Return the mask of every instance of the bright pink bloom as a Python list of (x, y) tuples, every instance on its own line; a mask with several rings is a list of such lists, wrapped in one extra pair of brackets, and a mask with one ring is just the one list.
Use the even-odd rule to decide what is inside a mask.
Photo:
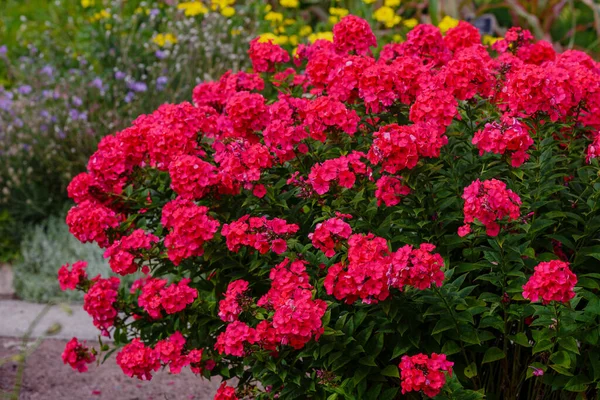
[(308, 182), (317, 194), (322, 195), (326, 193), (330, 190), (331, 184), (335, 183), (339, 186), (350, 189), (354, 186), (357, 176), (368, 176), (370, 173), (370, 169), (361, 159), (366, 157), (364, 153), (353, 150), (350, 154), (333, 159), (326, 160), (321, 164), (314, 164), (308, 176)]
[(446, 360), (446, 354), (440, 354), (432, 353), (430, 358), (424, 354), (418, 354), (414, 356), (403, 356), (399, 365), (401, 373), (401, 380), (402, 394), (412, 391), (421, 391), (429, 397), (436, 397), (446, 383), (446, 376), (443, 371), (447, 371), (449, 376), (452, 376), (452, 367), (454, 363)]
[(221, 385), (217, 391), (215, 395), (214, 400), (238, 400), (238, 397), (236, 395), (235, 390), (233, 387), (227, 386), (227, 384), (224, 380)]
[(327, 96), (323, 96), (310, 101), (302, 112), (305, 125), (308, 129), (310, 135), (313, 139), (325, 142), (327, 138), (327, 133), (330, 132), (342, 131), (350, 135), (356, 133), (359, 120), (358, 114), (353, 110), (349, 110), (344, 103)]
[(104, 258), (110, 258), (109, 265), (114, 272), (121, 275), (125, 275), (135, 273), (138, 269), (140, 263), (134, 260), (140, 257), (143, 250), (148, 250), (152, 248), (153, 244), (158, 242), (159, 238), (152, 234), (146, 232), (142, 229), (137, 229), (129, 235), (122, 238), (114, 242), (104, 253)]
[(217, 183), (217, 175), (218, 171), (216, 167), (209, 163), (202, 160), (196, 156), (182, 155), (175, 159), (169, 166), (169, 174), (171, 178), (171, 187), (176, 193), (182, 197), (190, 200), (203, 198), (207, 194), (211, 187)]
[(480, 151), (480, 156), (486, 152), (490, 152), (498, 154), (503, 154), (510, 151), (511, 159), (511, 166), (518, 167), (524, 163), (530, 157), (526, 152), (534, 143), (529, 133), (529, 129), (515, 118), (502, 118), (502, 123), (495, 122), (491, 123), (486, 123), (484, 129), (476, 132), (472, 141)]
[(387, 207), (391, 207), (400, 203), (402, 197), (407, 196), (410, 192), (410, 188), (402, 183), (401, 177), (385, 175), (376, 181), (376, 187), (375, 196), (377, 200), (377, 205), (380, 206), (383, 202)]
[(275, 65), (289, 62), (290, 60), (289, 54), (282, 48), (271, 41), (265, 42), (260, 42), (259, 38), (255, 38), (250, 43), (250, 47), (248, 52), (254, 71), (259, 73), (263, 72), (267, 72), (271, 73), (275, 72)]
[(253, 344), (259, 341), (259, 338), (254, 328), (252, 328), (240, 321), (235, 321), (227, 325), (226, 330), (218, 335), (217, 340), (215, 344), (215, 348), (219, 353), (239, 357), (243, 357), (247, 353), (244, 348), (245, 344)]
[(333, 257), (336, 252), (336, 246), (343, 241), (349, 238), (352, 233), (350, 225), (341, 218), (334, 217), (326, 220), (316, 225), (314, 232), (309, 234), (309, 240), (310, 238), (314, 247), (324, 252), (327, 257)]
[(183, 355), (183, 351), (186, 341), (182, 334), (178, 331), (177, 331), (167, 339), (158, 341), (154, 349), (156, 352), (159, 358), (165, 365), (169, 365), (170, 371), (173, 374), (179, 374), (182, 368), (190, 364), (190, 361), (186, 355)]
[(368, 22), (361, 18), (351, 15), (347, 15), (340, 20), (333, 28), (333, 42), (337, 51), (343, 53), (353, 53), (360, 55), (370, 54), (370, 47), (376, 47), (377, 43), (375, 35), (374, 35)]
[(86, 372), (88, 369), (87, 364), (93, 363), (96, 359), (94, 351), (90, 352), (88, 347), (85, 346), (85, 342), (81, 343), (74, 336), (67, 344), (62, 355), (63, 363), (68, 364), (74, 369), (80, 372)]
[(410, 169), (414, 168), (419, 160), (418, 147), (417, 143), (419, 139), (415, 134), (413, 126), (402, 126), (395, 124), (392, 124), (381, 127), (380, 130), (374, 133), (375, 139), (367, 155), (367, 157), (372, 164), (381, 164), (382, 170), (391, 174), (395, 174), (405, 168)]
[(225, 298), (219, 302), (219, 310), (218, 314), (222, 321), (227, 322), (232, 322), (237, 320), (239, 315), (242, 311), (242, 302), (244, 297), (244, 293), (248, 290), (249, 284), (246, 280), (235, 280), (228, 285), (225, 295)]
[(106, 279), (101, 278), (99, 276), (91, 280), (94, 282), (88, 291), (84, 296), (84, 303), (83, 308), (93, 319), (93, 323), (97, 328), (101, 330), (103, 335), (108, 336), (107, 329), (113, 325), (114, 321), (117, 316), (118, 312), (114, 305), (118, 298), (118, 290), (120, 283), (119, 278), (113, 277)]
[(459, 235), (464, 236), (470, 232), (470, 225), (476, 218), (486, 227), (486, 231), (489, 236), (497, 236), (500, 229), (499, 221), (508, 216), (508, 221), (513, 221), (520, 217), (520, 207), (521, 201), (518, 195), (506, 188), (506, 184), (495, 179), (487, 180), (482, 182), (478, 179), (464, 189), (464, 193), (462, 197), (465, 201), (464, 208), (464, 225), (459, 230)]
[(444, 265), (444, 261), (440, 254), (431, 252), (436, 249), (433, 244), (423, 243), (418, 249), (414, 249), (411, 245), (406, 245), (395, 252), (392, 257), (392, 265), (388, 275), (388, 282), (390, 286), (402, 289), (405, 285), (414, 287), (420, 290), (429, 289), (433, 283), (440, 288), (444, 279), (444, 274), (441, 269)]
[(241, 246), (248, 246), (253, 248), (264, 254), (271, 250), (277, 254), (281, 254), (287, 250), (287, 244), (286, 240), (299, 230), (299, 226), (295, 224), (289, 224), (284, 220), (278, 218), (268, 219), (265, 217), (252, 217), (248, 214), (229, 224), (224, 224), (221, 233), (226, 238), (228, 250), (238, 252)]
[(70, 271), (69, 270), (69, 264), (62, 265), (58, 272), (58, 279), (61, 290), (75, 290), (78, 284), (80, 284), (83, 280), (87, 279), (87, 275), (85, 270), (87, 266), (87, 262), (81, 260), (74, 263)]
[(70, 209), (66, 218), (66, 222), (69, 227), (69, 231), (80, 241), (84, 243), (91, 242), (95, 242), (101, 247), (107, 247), (109, 244), (109, 239), (107, 234), (109, 230), (118, 228), (120, 223), (120, 216), (112, 210), (97, 202), (86, 200)]
[(570, 270), (568, 262), (553, 260), (552, 261), (539, 263), (534, 269), (534, 273), (523, 287), (523, 297), (534, 302), (541, 298), (544, 305), (552, 301), (567, 303), (575, 296), (573, 289), (577, 282), (577, 276)]
[(151, 348), (144, 345), (139, 338), (135, 338), (132, 342), (123, 347), (116, 357), (116, 361), (126, 375), (130, 377), (136, 377), (141, 380), (151, 380), (152, 376), (151, 372), (160, 369), (160, 361), (158, 352)]

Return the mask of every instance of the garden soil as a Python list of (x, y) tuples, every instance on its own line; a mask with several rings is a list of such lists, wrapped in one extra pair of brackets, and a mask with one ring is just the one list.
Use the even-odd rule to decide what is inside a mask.
[[(186, 400), (211, 400), (220, 383), (218, 379), (211, 381), (203, 380), (192, 374), (189, 370), (185, 370), (179, 375), (171, 375), (166, 371), (158, 371), (152, 380), (147, 382), (125, 376), (115, 362), (114, 355), (102, 365), (91, 364), (88, 372), (80, 373), (63, 364), (61, 354), (66, 344), (66, 340), (45, 339), (27, 358), (20, 400)], [(2, 364), (2, 360), (19, 352), (20, 339), (0, 337), (0, 388), (3, 393), (13, 388), (17, 371), (17, 363), (12, 361)]]

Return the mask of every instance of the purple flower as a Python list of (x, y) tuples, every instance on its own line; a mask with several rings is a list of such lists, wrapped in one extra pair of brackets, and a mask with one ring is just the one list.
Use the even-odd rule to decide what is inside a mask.
[(163, 91), (168, 81), (168, 78), (165, 76), (161, 76), (157, 78), (156, 83), (156, 87), (158, 91)]
[(128, 88), (134, 92), (146, 92), (147, 90), (147, 85), (143, 82), (139, 82), (133, 81), (135, 82), (129, 82), (127, 86), (128, 86)]
[(32, 91), (32, 87), (28, 85), (23, 85), (18, 88), (18, 92), (23, 95), (26, 95), (31, 93)]
[(159, 50), (158, 49), (155, 53), (155, 56), (159, 59), (163, 59), (167, 57), (167, 53), (163, 51)]
[(1, 47), (0, 45), (0, 56), (3, 56), (7, 54), (7, 47), (6, 45), (2, 45)]
[(128, 92), (124, 99), (124, 100), (126, 103), (130, 103), (133, 99), (135, 97), (135, 93), (133, 92)]
[(53, 68), (49, 65), (45, 65), (40, 72), (43, 74), (47, 75), (48, 77), (52, 77), (53, 73)]
[(42, 96), (47, 99), (53, 97), (53, 92), (50, 90), (43, 90), (42, 92)]
[(58, 130), (57, 135), (58, 138), (61, 139), (65, 139), (66, 137), (66, 133), (62, 130)]
[(45, 119), (50, 119), (51, 115), (50, 114), (47, 110), (43, 110), (40, 112), (40, 116)]
[(72, 96), (72, 104), (77, 107), (79, 107), (83, 104), (82, 100), (78, 97), (76, 96)]
[(95, 87), (102, 91), (104, 88), (103, 89), (103, 84), (102, 80), (98, 77), (91, 81), (91, 86)]
[(115, 79), (120, 80), (124, 79), (126, 76), (126, 74), (124, 72), (117, 70), (114, 75), (115, 77)]
[(159, 9), (155, 8), (153, 8), (150, 12), (150, 16), (153, 17), (157, 16), (160, 12)]

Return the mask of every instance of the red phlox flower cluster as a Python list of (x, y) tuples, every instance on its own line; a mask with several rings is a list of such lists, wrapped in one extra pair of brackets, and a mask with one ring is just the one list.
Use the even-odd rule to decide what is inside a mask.
[(109, 239), (107, 233), (108, 229), (115, 229), (119, 227), (121, 218), (116, 212), (97, 202), (87, 200), (69, 209), (66, 220), (70, 233), (83, 243), (91, 242), (95, 242), (101, 247), (107, 247), (109, 244)]
[(218, 315), (221, 320), (225, 322), (232, 322), (238, 320), (238, 315), (243, 311), (242, 304), (245, 292), (247, 292), (250, 284), (244, 280), (236, 280), (229, 283), (229, 284), (225, 293), (225, 298), (220, 301)]
[(332, 43), (320, 40), (316, 42), (306, 50), (306, 54), (304, 55), (308, 60), (305, 73), (310, 83), (315, 89), (317, 93), (326, 87), (329, 82), (332, 71), (336, 71), (338, 67), (342, 65), (344, 59), (342, 55), (336, 53)]
[(281, 96), (278, 101), (269, 106), (269, 123), (263, 132), (264, 143), (268, 147), (269, 151), (275, 155), (280, 163), (292, 160), (296, 155), (296, 149), (303, 154), (307, 151), (307, 146), (299, 143), (308, 137), (308, 134), (299, 120), (299, 111), (303, 110), (308, 100), (286, 96)]
[(123, 347), (116, 357), (116, 361), (126, 375), (130, 377), (136, 377), (141, 380), (151, 380), (152, 376), (151, 372), (159, 370), (161, 366), (158, 353), (153, 349), (144, 345), (139, 338), (135, 338), (132, 342)]
[(499, 221), (506, 217), (511, 221), (516, 220), (520, 215), (520, 208), (521, 200), (518, 195), (506, 187), (505, 183), (496, 179), (486, 180), (482, 182), (478, 179), (464, 189), (464, 193), (462, 197), (465, 201), (464, 208), (464, 225), (459, 228), (458, 234), (462, 237), (468, 234), (471, 230), (470, 224), (477, 218), (486, 228), (486, 233), (490, 236), (497, 236), (500, 229)]
[[(124, 186), (127, 176), (135, 165), (128, 164), (124, 151), (120, 145), (120, 140), (115, 136), (109, 135), (102, 138), (98, 144), (98, 148), (90, 158), (87, 165), (87, 169), (91, 177), (91, 181), (96, 184), (106, 192), (119, 194)], [(84, 182), (77, 182), (78, 185)]]
[(529, 46), (533, 40), (533, 36), (529, 30), (524, 29), (520, 27), (511, 27), (506, 33), (503, 39), (495, 42), (492, 47), (495, 50), (500, 53), (504, 53), (508, 51), (513, 53), (517, 53), (520, 48), (524, 46)]
[(260, 340), (255, 329), (240, 321), (235, 321), (227, 325), (226, 330), (218, 335), (217, 340), (215, 344), (215, 348), (219, 353), (239, 357), (243, 357), (246, 353), (244, 347), (245, 343), (254, 344)]
[(509, 118), (503, 118), (501, 123), (498, 122), (486, 123), (484, 129), (477, 131), (474, 136), (472, 143), (476, 145), (482, 155), (486, 152), (491, 152), (497, 154), (503, 154), (510, 151), (511, 159), (511, 166), (518, 167), (528, 160), (530, 156), (526, 152), (534, 143), (529, 133), (528, 127), (516, 119), (508, 117)]
[(454, 52), (474, 46), (481, 45), (481, 36), (477, 28), (469, 23), (464, 21), (459, 21), (457, 26), (448, 30), (444, 36), (443, 40), (447, 48)]
[(354, 102), (358, 95), (359, 83), (368, 68), (374, 64), (375, 60), (370, 57), (350, 55), (340, 60), (330, 71), (327, 80), (327, 95), (332, 98), (344, 102)]
[(386, 175), (384, 175), (376, 181), (376, 187), (375, 196), (377, 200), (377, 205), (380, 206), (382, 202), (388, 207), (394, 206), (400, 203), (402, 197), (408, 195), (410, 192), (410, 188), (402, 183), (401, 177)]
[(440, 78), (444, 80), (445, 85), (452, 93), (457, 100), (467, 100), (472, 98), (477, 94), (485, 98), (492, 95), (496, 81), (491, 66), (491, 58), (485, 49), (481, 46), (473, 46), (455, 53), (454, 57), (443, 67), (440, 73)]
[(414, 126), (401, 126), (397, 124), (390, 124), (383, 127), (373, 135), (375, 138), (371, 147), (367, 155), (368, 160), (375, 165), (381, 164), (382, 170), (392, 174), (394, 174), (403, 169), (413, 169), (417, 164), (419, 159), (418, 144), (419, 137), (415, 135), (415, 130)]
[(396, 87), (395, 83), (397, 72), (393, 65), (387, 65), (386, 63), (378, 62), (364, 69), (360, 78), (359, 89), (359, 95), (364, 101), (367, 112), (377, 113), (381, 112), (393, 104), (397, 97)]
[(185, 154), (203, 156), (205, 152), (199, 147), (197, 139), (199, 132), (213, 132), (216, 128), (216, 115), (209, 109), (195, 107), (187, 102), (179, 104), (165, 104), (159, 107), (152, 115), (156, 123), (148, 130), (147, 139), (149, 164), (163, 171), (167, 171), (171, 162), (180, 156)]
[(167, 252), (169, 258), (175, 265), (179, 265), (183, 259), (203, 255), (204, 251), (203, 246), (205, 242), (211, 240), (218, 229), (220, 225), (218, 221), (208, 216), (208, 208), (203, 206), (199, 206), (188, 200), (178, 198), (166, 204), (163, 209), (161, 222), (169, 231), (164, 241)]
[(80, 284), (83, 280), (87, 279), (87, 274), (85, 270), (87, 266), (87, 262), (81, 260), (73, 263), (71, 270), (69, 270), (69, 265), (68, 263), (62, 266), (58, 271), (58, 279), (61, 290), (75, 290), (78, 284)]
[(308, 180), (315, 192), (322, 195), (328, 192), (332, 183), (335, 182), (340, 186), (348, 189), (352, 188), (355, 183), (357, 175), (369, 176), (371, 171), (361, 159), (365, 157), (365, 153), (354, 151), (349, 154), (333, 159), (326, 160), (321, 164), (316, 164), (312, 167), (308, 176)]
[(346, 304), (351, 304), (360, 298), (365, 303), (369, 304), (385, 300), (389, 295), (389, 290), (387, 273), (389, 269), (390, 254), (386, 240), (369, 233), (368, 235), (354, 234), (348, 239), (348, 263), (337, 263), (329, 268), (324, 283), (327, 293), (339, 300), (345, 300)]
[(287, 244), (286, 239), (294, 234), (299, 230), (299, 226), (295, 224), (288, 224), (285, 220), (277, 218), (269, 220), (265, 217), (252, 217), (248, 214), (229, 224), (224, 224), (221, 233), (226, 239), (227, 246), (230, 251), (238, 252), (241, 246), (248, 246), (258, 250), (260, 254), (266, 254), (270, 249), (277, 254), (281, 254), (287, 250)]
[(336, 247), (344, 240), (348, 239), (352, 233), (351, 226), (340, 217), (333, 217), (317, 224), (313, 233), (310, 233), (308, 236), (311, 240), (314, 247), (320, 250), (328, 257), (333, 257), (336, 253)]
[(113, 326), (115, 318), (117, 317), (118, 311), (114, 305), (118, 298), (118, 291), (120, 283), (119, 278), (115, 277), (104, 279), (99, 276), (91, 280), (93, 283), (84, 297), (84, 303), (83, 308), (93, 319), (94, 326), (101, 330), (104, 336), (108, 336), (108, 328)]
[[(395, 95), (400, 102), (408, 105), (414, 102), (418, 94), (428, 85), (430, 80), (433, 79), (430, 67), (423, 64), (422, 60), (415, 56), (404, 56), (396, 58), (392, 63), (391, 66), (393, 73)], [(382, 60), (382, 55), (380, 55), (380, 63)]]
[(410, 107), (409, 117), (412, 122), (417, 123), (428, 123), (429, 126), (442, 133), (451, 123), (454, 117), (458, 116), (458, 105), (457, 101), (449, 90), (441, 88), (432, 87), (427, 89), (423, 89), (417, 96), (415, 103)]
[(238, 398), (235, 393), (235, 389), (232, 387), (226, 385), (228, 384), (224, 381), (221, 385), (217, 391), (215, 395), (214, 400), (238, 400)]
[(517, 57), (524, 61), (526, 63), (531, 64), (540, 65), (547, 61), (554, 61), (557, 55), (551, 43), (541, 40), (533, 44), (520, 47), (517, 52)]
[(333, 28), (333, 42), (336, 50), (341, 53), (354, 53), (358, 55), (363, 55), (370, 54), (370, 47), (377, 47), (377, 39), (373, 33), (369, 24), (366, 20), (352, 15), (347, 15), (340, 20)]
[(251, 93), (247, 91), (241, 91), (232, 95), (225, 107), (225, 114), (231, 122), (233, 130), (232, 137), (245, 137), (252, 141), (252, 136), (253, 132), (262, 130), (266, 125), (268, 121), (268, 114), (265, 99), (261, 94), (255, 93)]
[(323, 331), (322, 319), (327, 307), (325, 301), (312, 299), (312, 293), (313, 287), (310, 283), (310, 279), (306, 271), (306, 262), (301, 260), (290, 262), (288, 258), (271, 270), (270, 277), (272, 283), (269, 292), (259, 300), (258, 305), (272, 307), (275, 311), (271, 325), (264, 323), (258, 331), (262, 347), (272, 350), (278, 344), (289, 345), (296, 349), (300, 349), (314, 337), (317, 341)]
[(219, 112), (223, 110), (230, 97), (237, 92), (244, 91), (262, 91), (264, 88), (264, 82), (258, 74), (241, 71), (233, 74), (230, 70), (224, 73), (217, 82), (207, 82), (201, 83), (194, 88), (192, 96), (195, 105), (199, 107), (210, 107)]
[(570, 270), (568, 262), (553, 260), (552, 261), (539, 263), (534, 269), (534, 273), (523, 287), (523, 297), (534, 302), (541, 298), (543, 304), (547, 304), (552, 301), (567, 303), (575, 296), (573, 289), (577, 283), (577, 276)]
[(350, 110), (341, 102), (327, 96), (322, 96), (308, 102), (305, 108), (301, 114), (312, 138), (321, 142), (325, 142), (327, 138), (326, 133), (330, 130), (340, 130), (350, 135), (356, 133), (360, 119), (356, 111)]
[(447, 371), (449, 376), (452, 376), (452, 367), (454, 363), (446, 360), (446, 354), (440, 354), (432, 353), (430, 357), (424, 354), (419, 354), (412, 356), (407, 355), (403, 356), (399, 365), (401, 373), (401, 386), (403, 394), (412, 391), (421, 391), (426, 395), (430, 397), (437, 396), (446, 382), (446, 376), (443, 371)]
[(162, 317), (163, 310), (168, 314), (173, 314), (182, 311), (197, 298), (198, 294), (196, 289), (189, 287), (190, 279), (186, 278), (182, 279), (178, 282), (167, 286), (168, 281), (161, 279), (150, 277), (141, 279), (135, 286), (141, 288), (141, 292), (138, 298), (138, 305), (144, 309), (152, 319), (158, 319)]
[(272, 166), (272, 158), (267, 147), (260, 143), (256, 143), (252, 144), (248, 141), (244, 139), (228, 139), (222, 142), (215, 142), (213, 145), (215, 152), (213, 156), (215, 162), (219, 165), (218, 184), (218, 192), (224, 194), (235, 194), (239, 193), (240, 183), (246, 183), (258, 181), (260, 179), (261, 171)]
[(142, 229), (137, 229), (130, 234), (116, 241), (104, 252), (104, 258), (110, 258), (109, 265), (114, 272), (121, 275), (125, 275), (134, 273), (138, 270), (139, 266), (135, 261), (136, 257), (140, 255), (142, 250), (148, 250), (152, 248), (153, 244), (158, 242), (159, 238), (152, 234), (146, 232)]
[(419, 24), (407, 34), (406, 41), (401, 44), (399, 50), (401, 55), (406, 56), (416, 56), (423, 60), (424, 64), (435, 66), (441, 66), (448, 62), (452, 56), (451, 51), (447, 48), (439, 28), (428, 24)]
[(94, 178), (87, 173), (80, 173), (73, 178), (67, 187), (67, 192), (69, 197), (77, 204), (79, 204), (86, 200), (95, 201), (95, 199), (90, 191), (94, 184)]
[(432, 252), (436, 247), (432, 244), (426, 243), (422, 243), (417, 250), (410, 245), (406, 245), (393, 253), (391, 267), (388, 273), (388, 283), (391, 287), (395, 287), (401, 289), (405, 286), (411, 286), (421, 290), (429, 288), (434, 284), (439, 287), (443, 284), (444, 274), (441, 269), (444, 264), (443, 258), (437, 253), (433, 254)]
[(184, 348), (186, 343), (186, 340), (180, 332), (176, 330), (169, 338), (158, 341), (154, 349), (162, 363), (169, 366), (170, 373), (175, 374), (179, 374), (184, 366), (189, 365), (191, 361), (184, 352)]
[(252, 63), (254, 71), (258, 73), (265, 72), (271, 73), (275, 72), (275, 65), (290, 62), (290, 55), (282, 48), (271, 41), (261, 42), (259, 38), (255, 38), (250, 43), (248, 54)]
[(217, 175), (218, 171), (215, 166), (195, 156), (187, 155), (182, 155), (175, 159), (169, 166), (169, 174), (171, 178), (171, 188), (180, 196), (190, 200), (203, 198), (209, 191), (211, 186), (217, 185), (218, 179)]
[(94, 352), (90, 352), (89, 348), (85, 346), (85, 342), (81, 343), (74, 336), (67, 344), (62, 354), (62, 359), (64, 364), (68, 364), (75, 370), (82, 372), (88, 371), (87, 364), (93, 363), (96, 359)]

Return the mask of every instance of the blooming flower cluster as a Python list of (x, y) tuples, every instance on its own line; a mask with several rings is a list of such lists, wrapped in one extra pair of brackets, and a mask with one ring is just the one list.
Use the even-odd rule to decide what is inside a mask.
[(344, 239), (348, 239), (352, 233), (352, 229), (350, 225), (342, 219), (346, 216), (342, 216), (331, 218), (317, 224), (313, 233), (309, 234), (309, 238), (311, 240), (314, 247), (324, 252), (327, 257), (333, 257), (336, 252), (336, 246)]
[(361, 152), (355, 151), (346, 156), (342, 156), (334, 159), (325, 160), (322, 164), (316, 164), (312, 167), (308, 177), (308, 181), (317, 194), (322, 195), (329, 191), (332, 183), (336, 183), (338, 186), (350, 189), (355, 185), (357, 175), (368, 176), (370, 173), (370, 169), (361, 159), (365, 158), (365, 154)]
[(523, 297), (535, 303), (540, 298), (545, 305), (552, 301), (567, 303), (575, 296), (573, 289), (577, 282), (577, 276), (570, 270), (568, 262), (553, 260), (552, 261), (539, 263), (534, 269), (534, 273), (523, 287)]
[(462, 197), (465, 201), (464, 208), (464, 225), (460, 227), (458, 232), (459, 236), (465, 236), (471, 232), (471, 225), (477, 218), (486, 228), (486, 233), (490, 236), (497, 236), (500, 230), (500, 226), (497, 222), (508, 216), (508, 221), (513, 221), (520, 217), (520, 208), (521, 200), (518, 195), (506, 187), (505, 183), (495, 179), (487, 180), (482, 182), (478, 179), (464, 189), (464, 193)]
[(112, 270), (116, 273), (121, 275), (125, 275), (134, 273), (138, 270), (139, 266), (135, 261), (136, 257), (143, 250), (148, 250), (152, 248), (153, 244), (159, 241), (158, 237), (152, 234), (147, 233), (141, 229), (137, 229), (129, 235), (121, 238), (108, 247), (104, 254), (104, 258), (110, 258), (109, 263)]
[(241, 218), (229, 224), (224, 224), (221, 233), (226, 238), (228, 249), (234, 252), (238, 252), (241, 246), (248, 246), (254, 248), (261, 254), (265, 254), (270, 250), (277, 254), (283, 254), (287, 249), (287, 241), (284, 239), (298, 232), (299, 226), (295, 224), (288, 224), (285, 220), (278, 218), (269, 220), (265, 217), (253, 217), (246, 215)]
[(424, 354), (418, 354), (414, 356), (403, 356), (399, 365), (401, 373), (401, 385), (403, 394), (412, 391), (421, 391), (426, 395), (430, 397), (437, 396), (446, 382), (445, 370), (452, 377), (452, 367), (454, 363), (447, 360), (445, 354), (440, 354), (432, 353), (430, 357)]
[(75, 262), (72, 266), (70, 271), (69, 268), (69, 264), (66, 264), (61, 267), (58, 272), (58, 279), (60, 286), (61, 290), (75, 290), (80, 283), (87, 278), (87, 274), (85, 270), (87, 266), (87, 261), (79, 261)]
[(80, 372), (86, 372), (88, 368), (87, 364), (93, 363), (96, 359), (94, 349), (90, 352), (89, 348), (85, 346), (85, 342), (81, 344), (74, 336), (67, 344), (62, 355), (63, 363), (68, 364), (74, 369)]
[(102, 331), (103, 335), (108, 336), (108, 330), (113, 324), (117, 316), (118, 312), (114, 304), (117, 300), (118, 296), (118, 291), (120, 284), (120, 280), (115, 277), (104, 279), (99, 276), (92, 280), (92, 285), (84, 296), (84, 303), (83, 307), (93, 319), (94, 325)]
[(390, 252), (386, 240), (371, 234), (366, 235), (354, 234), (348, 238), (348, 261), (335, 264), (329, 268), (324, 283), (327, 293), (334, 296), (339, 300), (345, 300), (349, 305), (359, 299), (368, 304), (384, 300), (390, 295), (390, 288), (402, 289), (406, 284), (422, 290), (428, 288), (433, 284), (441, 286), (445, 276), (441, 270), (444, 264), (442, 257), (438, 254), (431, 253), (435, 248), (434, 244), (422, 243), (419, 249), (414, 249), (409, 244), (394, 252)]
[(151, 277), (146, 278), (142, 278), (138, 285), (134, 286), (132, 290), (140, 288), (141, 292), (138, 298), (138, 303), (148, 314), (152, 319), (158, 319), (163, 316), (162, 311), (164, 311), (168, 314), (173, 314), (183, 310), (197, 298), (198, 294), (196, 289), (189, 287), (190, 280), (185, 278), (176, 283), (167, 286), (169, 281)]
[(528, 160), (529, 156), (526, 152), (533, 144), (533, 140), (529, 134), (529, 129), (515, 118), (505, 118), (501, 123), (495, 122), (491, 123), (487, 123), (483, 129), (476, 132), (472, 142), (480, 151), (480, 156), (486, 152), (490, 152), (498, 154), (503, 154), (506, 152), (510, 152), (512, 167), (518, 167)]

